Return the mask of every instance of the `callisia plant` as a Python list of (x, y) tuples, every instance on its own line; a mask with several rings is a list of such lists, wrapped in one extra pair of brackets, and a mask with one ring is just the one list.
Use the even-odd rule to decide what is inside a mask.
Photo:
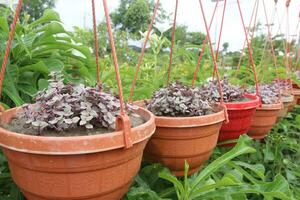
[[(244, 100), (245, 89), (242, 88), (238, 86), (231, 85), (227, 79), (223, 79), (225, 80), (221, 80), (221, 84), (222, 88), (224, 102), (237, 102), (242, 100), (243, 98)], [(205, 96), (208, 101), (220, 102), (221, 101), (221, 97), (218, 91), (218, 85), (217, 81), (211, 81), (205, 84), (201, 87), (200, 88), (202, 95)]]
[(210, 114), (214, 112), (213, 105), (209, 101), (205, 99), (201, 92), (200, 88), (186, 86), (179, 82), (176, 82), (164, 88), (162, 88), (155, 92), (151, 99), (147, 104), (147, 109), (153, 113), (158, 116), (171, 116), (175, 117), (184, 116), (198, 116)]
[[(38, 93), (35, 98), (35, 103), (23, 106), (23, 116), (26, 120), (26, 124), (30, 125), (39, 131), (46, 129), (58, 131), (63, 131), (78, 127), (84, 127), (87, 129), (91, 129), (95, 127), (114, 128), (116, 118), (119, 113), (120, 107), (120, 103), (118, 98), (110, 93), (104, 92), (102, 86), (100, 85), (94, 88), (85, 86), (82, 84), (75, 85), (70, 83), (66, 84), (63, 81), (62, 75), (56, 72), (51, 74), (51, 77), (48, 88)], [(126, 109), (132, 111), (134, 107), (126, 104)]]

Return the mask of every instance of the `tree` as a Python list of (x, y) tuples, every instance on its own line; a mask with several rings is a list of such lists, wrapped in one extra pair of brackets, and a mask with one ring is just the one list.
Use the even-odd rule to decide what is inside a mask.
[(53, 8), (55, 5), (55, 1), (57, 0), (24, 0), (24, 3), (22, 8), (22, 12), (25, 12), (30, 15), (30, 21), (34, 21), (42, 16), (45, 10), (51, 8)]
[[(141, 31), (143, 32), (147, 29), (153, 10), (154, 6), (154, 2), (153, 1), (143, 0), (121, 0), (120, 5), (116, 11), (112, 13), (111, 12), (111, 17), (114, 27), (123, 30), (127, 31), (134, 34), (138, 34), (140, 30)], [(167, 17), (164, 10), (163, 10), (161, 6), (160, 5), (158, 15), (156, 19), (157, 22), (161, 22), (166, 19), (167, 19)]]
[(222, 51), (226, 53), (228, 49), (229, 45), (228, 41), (227, 43), (226, 41), (224, 44), (223, 42), (222, 48), (223, 46), (223, 50)]

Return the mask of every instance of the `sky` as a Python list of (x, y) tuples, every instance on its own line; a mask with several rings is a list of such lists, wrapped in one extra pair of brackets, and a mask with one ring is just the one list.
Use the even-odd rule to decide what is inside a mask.
[[(61, 18), (67, 29), (71, 30), (73, 26), (86, 27), (92, 27), (91, 0), (57, 0), (55, 10), (60, 14)], [(245, 37), (242, 27), (241, 19), (239, 15), (237, 4), (237, 0), (227, 0), (227, 8), (225, 13), (224, 26), (222, 35), (221, 44), (225, 42), (229, 42), (229, 50), (238, 50), (242, 48), (245, 38)], [(177, 24), (187, 25), (189, 31), (198, 31), (205, 32), (205, 28), (198, 0), (179, 0)], [(289, 10), (290, 35), (299, 34), (300, 27), (296, 32), (296, 28), (299, 21), (300, 4), (300, 0), (292, 0)], [(285, 34), (286, 26), (286, 13), (285, 0), (278, 0), (277, 11), (278, 9), (278, 17), (275, 17), (273, 29), (273, 34), (279, 33), (278, 28), (279, 20), (282, 25), (281, 29)], [(219, 4), (213, 26), (210, 32), (213, 42), (216, 41), (219, 31), (223, 6), (223, 2)], [(255, 0), (240, 0), (242, 10), (246, 25), (248, 26)], [(175, 6), (175, 0), (161, 0), (162, 5), (172, 20)], [(207, 20), (209, 22), (215, 5), (211, 0), (202, 0), (204, 7)], [(104, 19), (104, 12), (101, 0), (97, 0), (96, 5), (97, 21), (99, 22)], [(265, 0), (269, 22), (273, 18), (274, 6), (274, 0)], [(262, 24), (266, 24), (265, 19), (262, 2), (262, 0), (260, 0), (258, 19)], [(117, 8), (119, 4), (119, 0), (107, 0), (110, 12)], [(266, 26), (265, 25), (263, 32), (267, 31)]]

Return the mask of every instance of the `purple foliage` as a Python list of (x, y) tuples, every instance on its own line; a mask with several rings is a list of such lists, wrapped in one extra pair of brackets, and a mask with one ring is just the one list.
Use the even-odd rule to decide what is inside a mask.
[[(231, 85), (226, 78), (225, 80), (221, 80), (222, 90), (223, 94), (224, 102), (236, 102), (240, 101), (244, 99), (245, 89), (242, 88), (238, 86)], [(218, 90), (218, 85), (217, 81), (211, 81), (206, 84), (205, 84), (201, 87), (200, 88), (202, 95), (205, 96), (208, 101), (220, 102), (221, 98), (219, 93)]]
[(186, 86), (181, 83), (177, 82), (169, 85), (168, 87), (162, 88), (155, 92), (151, 100), (147, 103), (147, 108), (157, 116), (178, 116), (176, 117), (183, 116), (198, 116), (210, 114), (214, 112), (212, 105), (204, 97), (201, 93), (200, 89), (198, 88)]
[[(31, 125), (31, 126), (39, 131), (46, 129), (49, 129), (57, 131), (63, 131), (78, 127), (84, 127), (88, 129), (91, 129), (95, 127), (99, 127), (114, 128), (115, 121), (116, 117), (119, 113), (120, 107), (119, 99), (115, 96), (102, 90), (101, 86), (94, 88), (85, 86), (81, 84), (77, 85), (69, 84), (64, 84), (61, 75), (56, 73), (51, 73), (52, 78), (49, 81), (48, 89), (42, 91), (37, 94), (35, 100), (37, 101), (33, 104), (30, 104), (23, 106), (23, 116), (27, 119), (26, 123)], [(134, 107), (129, 105), (125, 106), (130, 110), (134, 109)]]

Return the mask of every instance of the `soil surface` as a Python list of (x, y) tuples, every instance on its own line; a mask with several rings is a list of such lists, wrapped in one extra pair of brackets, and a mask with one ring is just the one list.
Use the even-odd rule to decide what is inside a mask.
[[(13, 119), (9, 124), (2, 125), (2, 127), (13, 132), (29, 135), (44, 136), (66, 137), (71, 136), (82, 136), (93, 135), (109, 133), (114, 131), (115, 130), (101, 127), (95, 127), (92, 129), (87, 129), (83, 127), (79, 127), (65, 131), (58, 132), (54, 130), (43, 130), (42, 132), (38, 132), (38, 130), (34, 129), (26, 123), (26, 119), (24, 118), (19, 118), (21, 117)], [(129, 116), (131, 120), (131, 126), (134, 127), (138, 126), (146, 122), (142, 117), (136, 114), (132, 114)]]

